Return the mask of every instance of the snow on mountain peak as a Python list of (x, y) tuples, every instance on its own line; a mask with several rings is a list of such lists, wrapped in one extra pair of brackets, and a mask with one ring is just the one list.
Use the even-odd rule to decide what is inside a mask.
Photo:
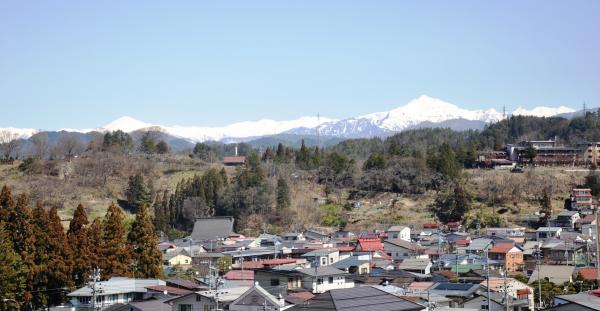
[(558, 114), (575, 112), (575, 110), (571, 108), (563, 106), (557, 107), (549, 107), (539, 106), (530, 110), (520, 107), (519, 107), (511, 114), (514, 115), (529, 116), (548, 117), (553, 116)]
[(149, 124), (128, 116), (124, 116), (119, 118), (104, 126), (102, 129), (109, 131), (121, 130), (125, 132), (129, 132), (153, 126)]

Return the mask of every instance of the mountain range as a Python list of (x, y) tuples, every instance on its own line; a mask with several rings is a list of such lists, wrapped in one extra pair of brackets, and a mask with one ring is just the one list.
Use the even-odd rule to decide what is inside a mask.
[[(378, 112), (356, 117), (339, 120), (323, 117), (302, 117), (294, 120), (280, 121), (265, 119), (257, 121), (248, 121), (231, 124), (223, 127), (179, 126), (166, 126), (146, 123), (130, 117), (122, 117), (100, 128), (79, 130), (75, 129), (64, 129), (58, 131), (85, 133), (121, 130), (129, 133), (147, 131), (159, 132), (174, 139), (193, 143), (198, 142), (213, 141), (229, 143), (234, 142), (245, 142), (257, 140), (273, 141), (265, 138), (273, 136), (286, 137), (310, 137), (315, 140), (320, 139), (324, 140), (383, 136), (388, 136), (401, 131), (409, 129), (429, 127), (448, 127), (456, 130), (477, 129), (482, 129), (486, 124), (499, 121), (506, 116), (494, 109), (480, 110), (468, 110), (436, 98), (423, 95), (406, 104), (390, 111)], [(515, 115), (528, 115), (548, 117), (558, 115), (573, 115), (576, 110), (563, 106), (558, 107), (536, 107), (530, 110), (519, 107), (510, 114)], [(25, 139), (42, 130), (11, 128), (0, 128), (0, 131), (13, 133)]]

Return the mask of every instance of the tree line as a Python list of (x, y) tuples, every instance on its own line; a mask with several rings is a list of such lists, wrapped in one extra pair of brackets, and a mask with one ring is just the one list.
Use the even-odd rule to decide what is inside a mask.
[(129, 276), (141, 278), (158, 278), (162, 276), (162, 255), (157, 246), (158, 240), (152, 219), (145, 204), (141, 206), (129, 230), (125, 227), (123, 211), (114, 204), (110, 205), (104, 218), (90, 221), (82, 204), (78, 205), (65, 233), (56, 207), (46, 209), (39, 201), (32, 209), (26, 192), (13, 197), (9, 186), (4, 186), (0, 193), (0, 282), (0, 297), (7, 300), (0, 301), (0, 309), (4, 310), (9, 308), (12, 300), (18, 301), (22, 309), (29, 310), (45, 308), (66, 302), (66, 293), (87, 284), (93, 268), (102, 268), (102, 278), (107, 279), (113, 276)]

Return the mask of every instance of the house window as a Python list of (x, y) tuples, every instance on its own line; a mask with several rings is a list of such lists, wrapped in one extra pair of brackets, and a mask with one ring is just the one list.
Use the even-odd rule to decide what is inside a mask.
[(280, 284), (280, 280), (278, 279), (271, 279), (270, 281), (270, 285), (273, 286), (279, 286)]
[(288, 278), (288, 288), (296, 288), (296, 283), (293, 278)]
[(327, 259), (326, 257), (322, 257), (321, 260), (321, 265), (327, 265)]
[(192, 311), (192, 305), (190, 304), (180, 304), (179, 307), (179, 311)]
[(334, 260), (333, 258), (330, 258), (330, 264), (332, 264)]
[(199, 302), (203, 300), (201, 298), (203, 297), (199, 295), (196, 295), (196, 302)]
[(78, 297), (79, 302), (82, 304), (89, 304), (91, 300), (90, 297)]
[(323, 283), (323, 279), (322, 278), (318, 278), (317, 280), (317, 284), (320, 285), (324, 284)]
[(333, 285), (334, 279), (333, 277), (329, 277), (328, 280), (328, 281), (331, 285), (332, 283)]

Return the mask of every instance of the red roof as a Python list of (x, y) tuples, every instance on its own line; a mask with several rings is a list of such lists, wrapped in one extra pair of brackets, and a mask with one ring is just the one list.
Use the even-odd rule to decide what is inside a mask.
[(350, 252), (354, 250), (355, 248), (355, 246), (340, 246), (335, 248), (340, 252)]
[(254, 271), (250, 270), (243, 270), (245, 271), (237, 270), (231, 270), (224, 275), (224, 278), (228, 280), (254, 280)]
[(454, 272), (446, 270), (442, 270), (438, 271), (435, 271), (434, 273), (445, 277), (449, 279), (456, 277), (457, 277), (457, 274)]
[(360, 251), (366, 251), (370, 252), (375, 251), (384, 251), (384, 247), (383, 244), (380, 240), (376, 238), (371, 238), (373, 239), (359, 239), (356, 247), (355, 250)]
[(596, 280), (598, 275), (598, 272), (596, 268), (592, 268), (588, 267), (589, 268), (581, 268), (578, 273), (582, 275), (582, 277), (586, 280)]
[(593, 295), (597, 297), (600, 297), (600, 289), (596, 289), (591, 292), (592, 294)]
[(177, 295), (181, 296), (194, 292), (189, 290), (172, 287), (164, 285), (158, 285), (154, 286), (146, 286), (146, 290), (147, 289), (151, 291), (161, 292), (165, 292), (176, 295)]
[(246, 269), (260, 269), (264, 268), (264, 264), (262, 262), (256, 261), (246, 261), (248, 262), (244, 262), (238, 266), (240, 266), (240, 268), (243, 264), (243, 268)]
[(439, 227), (439, 225), (435, 223), (425, 223), (427, 224), (423, 224), (423, 228), (428, 229), (440, 228)]
[(501, 243), (494, 245), (489, 251), (489, 253), (498, 253), (505, 254), (509, 252), (514, 246), (512, 243)]
[(459, 246), (467, 246), (469, 245), (471, 241), (466, 239), (460, 239), (455, 241), (455, 244)]
[(459, 222), (448, 222), (447, 225), (450, 226), (455, 226), (457, 227), (463, 225)]

